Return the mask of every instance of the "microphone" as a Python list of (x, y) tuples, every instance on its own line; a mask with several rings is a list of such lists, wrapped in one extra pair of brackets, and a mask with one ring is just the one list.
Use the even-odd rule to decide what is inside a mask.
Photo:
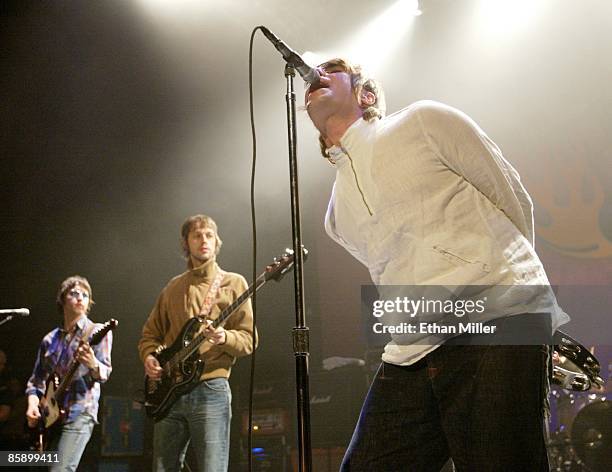
[(0, 315), (14, 315), (29, 316), (30, 312), (30, 310), (26, 308), (20, 308), (16, 309), (0, 309)]
[(305, 63), (301, 56), (288, 46), (268, 29), (264, 26), (260, 26), (262, 32), (281, 54), (287, 63), (289, 63), (294, 66), (304, 81), (310, 84), (317, 84), (320, 79), (320, 75), (317, 69), (312, 67)]

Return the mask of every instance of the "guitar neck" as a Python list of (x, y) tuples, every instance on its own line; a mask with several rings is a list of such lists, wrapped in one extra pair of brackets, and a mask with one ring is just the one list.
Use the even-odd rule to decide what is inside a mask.
[[(216, 328), (221, 325), (248, 299), (267, 282), (265, 274), (261, 274), (236, 300), (223, 310), (217, 318), (212, 321), (212, 326)], [(202, 332), (195, 337), (193, 339), (189, 345), (177, 353), (177, 357), (181, 361), (191, 356), (207, 338)]]
[[(71, 384), (73, 378), (81, 363), (77, 359), (73, 358), (68, 371), (67, 374), (63, 377), (54, 393), (55, 399), (59, 402), (70, 384)], [(112, 319), (103, 324), (102, 328), (94, 332), (94, 333), (89, 341), (89, 346), (94, 346), (101, 342), (108, 332), (115, 328), (118, 324), (117, 320)]]
[(241, 294), (234, 302), (224, 309), (216, 319), (212, 322), (212, 326), (215, 328), (221, 325), (248, 299), (267, 282), (263, 273), (255, 280), (255, 282), (248, 287), (246, 291)]

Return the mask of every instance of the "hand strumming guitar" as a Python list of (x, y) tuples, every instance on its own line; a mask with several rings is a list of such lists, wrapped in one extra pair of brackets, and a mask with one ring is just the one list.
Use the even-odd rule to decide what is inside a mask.
[(215, 345), (221, 345), (225, 344), (226, 340), (226, 330), (220, 326), (215, 329), (212, 325), (212, 321), (208, 320), (206, 325), (203, 329), (203, 333), (210, 342)]
[(144, 364), (145, 372), (148, 377), (154, 380), (160, 380), (161, 378), (162, 369), (157, 359), (153, 355), (149, 354), (146, 358)]

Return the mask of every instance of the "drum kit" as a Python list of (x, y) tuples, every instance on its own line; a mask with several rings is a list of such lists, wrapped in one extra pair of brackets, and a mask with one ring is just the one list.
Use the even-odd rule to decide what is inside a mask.
[(574, 339), (559, 331), (555, 336), (551, 396), (551, 406), (550, 433), (548, 441), (548, 447), (551, 469), (556, 472), (612, 472), (612, 390), (609, 382), (605, 383), (600, 374), (601, 368), (596, 356)]

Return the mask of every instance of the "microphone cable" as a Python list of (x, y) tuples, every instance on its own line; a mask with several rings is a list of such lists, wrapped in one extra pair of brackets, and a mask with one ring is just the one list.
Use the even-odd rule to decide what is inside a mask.
[[(250, 188), (251, 218), (252, 230), (252, 281), (255, 282), (257, 275), (257, 233), (255, 199), (255, 187), (257, 144), (254, 114), (253, 87), (253, 49), (254, 37), (256, 32), (262, 28), (258, 26), (251, 32), (249, 47), (249, 106), (252, 141), (252, 162)], [(257, 289), (252, 294), (252, 301), (253, 323), (252, 327), (253, 339), (253, 351), (251, 357), (249, 388), (248, 431), (247, 445), (248, 449), (248, 471), (253, 472), (253, 399), (255, 376), (256, 344), (256, 300)]]

